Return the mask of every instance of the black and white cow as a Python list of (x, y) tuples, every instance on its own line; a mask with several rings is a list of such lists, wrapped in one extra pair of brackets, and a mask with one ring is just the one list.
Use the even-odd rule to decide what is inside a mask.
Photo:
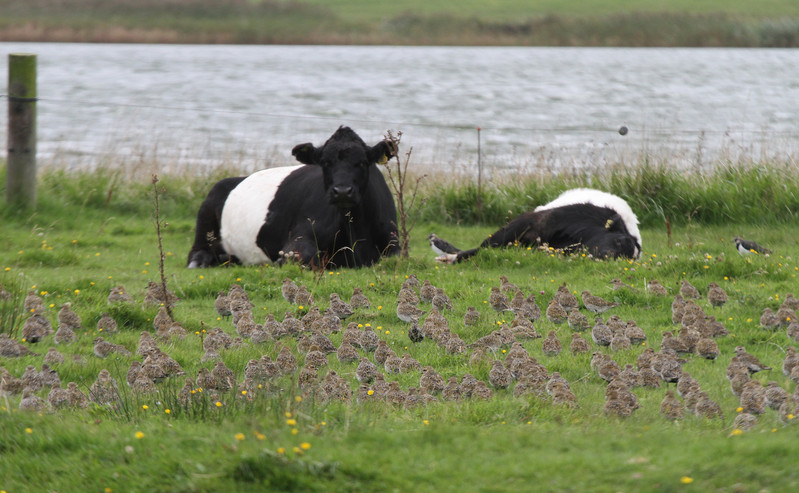
[(286, 257), (293, 257), (305, 264), (357, 267), (371, 265), (381, 257), (398, 254), (396, 211), (392, 195), (376, 163), (389, 158), (396, 152), (389, 143), (383, 141), (370, 148), (351, 128), (341, 126), (320, 148), (308, 143), (296, 145), (291, 152), (302, 165), (264, 169), (249, 176), (223, 179), (213, 186), (198, 212), (194, 244), (188, 256), (187, 268), (206, 267), (227, 263), (250, 265), (283, 262)]
[[(530, 246), (540, 246), (545, 244), (553, 248), (568, 251), (584, 248), (597, 258), (640, 258), (642, 244), (637, 218), (625, 200), (617, 196), (597, 190), (580, 188), (566, 191), (554, 200), (529, 212), (520, 215), (484, 240), (478, 248), (441, 255), (436, 259), (443, 262), (454, 263), (469, 258), (485, 247), (502, 247), (515, 244)], [(431, 240), (432, 249), (438, 253), (440, 248), (436, 249)]]

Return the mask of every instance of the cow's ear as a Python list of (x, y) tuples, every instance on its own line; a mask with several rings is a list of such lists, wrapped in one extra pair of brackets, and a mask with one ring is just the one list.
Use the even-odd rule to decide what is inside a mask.
[(292, 154), (300, 163), (312, 165), (315, 164), (320, 164), (320, 150), (315, 147), (312, 143), (304, 143), (295, 146), (292, 150)]
[(392, 142), (384, 140), (371, 148), (369, 154), (370, 162), (375, 162), (383, 165), (397, 154), (397, 148)]

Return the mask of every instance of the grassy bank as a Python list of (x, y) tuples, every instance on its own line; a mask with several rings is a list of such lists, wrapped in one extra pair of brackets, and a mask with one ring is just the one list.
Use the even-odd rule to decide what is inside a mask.
[[(16, 311), (17, 321), (3, 324), (2, 331), (19, 337), (21, 299), (31, 289), (43, 297), (46, 317), (55, 325), (58, 308), (68, 300), (83, 320), (75, 344), (55, 345), (52, 336), (28, 347), (40, 355), (0, 359), (0, 365), (19, 378), (28, 364), (40, 369), (46, 349), (54, 346), (67, 360), (55, 367), (63, 383), (74, 381), (85, 392), (105, 367), (118, 382), (122, 403), (117, 407), (92, 406), (88, 410), (19, 412), (19, 394), (0, 401), (0, 489), (7, 491), (262, 491), (266, 488), (283, 491), (520, 491), (534, 486), (537, 491), (679, 491), (691, 488), (726, 491), (793, 491), (799, 483), (794, 465), (799, 427), (786, 425), (769, 409), (751, 430), (738, 432), (733, 424), (739, 404), (724, 374), (736, 346), (741, 344), (775, 370), (754, 375), (762, 383), (773, 380), (792, 393), (796, 385), (779, 371), (789, 340), (784, 330), (767, 331), (758, 326), (764, 307), (776, 308), (797, 285), (799, 249), (793, 239), (796, 217), (772, 213), (778, 207), (796, 208), (791, 197), (796, 184), (779, 168), (720, 171), (696, 181), (660, 170), (610, 178), (643, 218), (644, 255), (637, 261), (603, 261), (524, 249), (485, 252), (457, 267), (436, 264), (424, 238), (431, 231), (464, 246), (476, 244), (495, 228), (500, 206), (481, 224), (440, 214), (471, 191), (450, 185), (430, 183), (414, 234), (410, 260), (386, 259), (373, 268), (313, 272), (293, 266), (186, 270), (185, 257), (193, 238), (194, 213), (212, 179), (161, 178), (159, 199), (168, 287), (181, 298), (173, 314), (189, 335), (158, 342), (192, 379), (203, 366), (201, 330), (218, 327), (235, 337), (237, 329), (212, 308), (216, 293), (235, 283), (246, 288), (258, 324), (271, 314), (281, 321), (286, 312), (303, 317), (309, 309), (285, 302), (279, 287), (286, 276), (309, 289), (322, 309), (333, 291), (348, 299), (354, 287), (362, 287), (373, 304), (346, 320), (372, 327), (400, 356), (405, 351), (446, 378), (470, 373), (487, 382), (492, 360), (470, 361), (473, 351), (451, 355), (430, 339), (413, 345), (395, 314), (397, 291), (410, 273), (443, 288), (453, 301), (453, 310), (444, 312), (451, 330), (469, 344), (511, 319), (486, 305), (490, 289), (505, 274), (544, 309), (561, 282), (579, 295), (583, 288), (621, 304), (608, 313), (635, 320), (647, 335), (646, 344), (617, 352), (591, 345), (624, 366), (650, 347), (659, 350), (664, 331), (680, 328), (671, 322), (671, 302), (684, 278), (706, 293), (709, 282), (716, 281), (729, 293), (728, 303), (715, 309), (703, 298), (697, 304), (723, 322), (731, 335), (717, 339), (722, 355), (714, 362), (688, 355), (684, 367), (722, 408), (724, 419), (707, 419), (691, 415), (673, 423), (658, 413), (666, 388), (633, 388), (641, 407), (630, 418), (620, 419), (603, 413), (606, 385), (590, 367), (590, 354), (574, 355), (567, 349), (573, 331), (542, 318), (534, 324), (539, 335), (554, 330), (566, 349), (557, 356), (544, 356), (541, 339), (523, 341), (524, 348), (550, 371), (566, 377), (577, 400), (575, 409), (556, 405), (547, 395), (513, 397), (513, 389), (495, 389), (490, 400), (443, 401), (408, 409), (374, 401), (320, 401), (299, 389), (294, 376), (279, 377), (244, 395), (234, 388), (211, 397), (207, 389), (188, 407), (176, 399), (184, 377), (158, 382), (156, 395), (133, 392), (124, 382), (134, 356), (99, 359), (91, 351), (99, 317), (109, 311), (121, 329), (105, 338), (134, 351), (143, 330), (152, 332), (157, 308), (142, 305), (146, 283), (159, 278), (152, 184), (127, 181), (108, 171), (91, 174), (46, 173), (40, 178), (40, 208), (28, 213), (0, 212), (0, 282), (13, 296), (0, 304), (3, 320)], [(275, 359), (281, 345), (287, 345), (302, 366), (305, 357), (291, 336), (277, 342), (249, 343), (218, 352), (240, 383), (248, 361), (266, 354)], [(532, 196), (493, 190), (491, 201), (516, 210), (581, 182), (555, 177), (518, 186)], [(730, 238), (738, 234), (756, 239), (774, 250), (772, 256), (739, 257)], [(318, 377), (333, 369), (356, 391), (355, 363), (342, 363), (330, 354)], [(674, 221), (668, 237), (657, 210), (704, 210)], [(419, 371), (385, 376), (406, 391), (420, 384)], [(134, 303), (109, 304), (108, 290), (121, 284), (133, 295)], [(669, 289), (669, 296), (652, 296), (643, 287), (654, 277)], [(483, 312), (477, 325), (465, 326), (462, 316), (470, 305)], [(619, 277), (631, 287), (613, 292), (608, 281)], [(341, 333), (329, 335), (338, 346)]]
[(0, 6), (0, 40), (17, 41), (140, 42), (169, 43), (344, 44), (604, 46), (746, 46), (783, 47), (799, 45), (799, 6), (790, 0), (772, 0), (756, 2), (712, 0), (703, 2), (675, 1), (590, 0), (585, 2), (519, 1), (504, 0), (493, 2), (370, 2), (362, 0), (315, 0), (293, 1), (267, 0), (144, 0), (84, 0), (80, 2), (62, 2), (51, 0), (6, 0)]

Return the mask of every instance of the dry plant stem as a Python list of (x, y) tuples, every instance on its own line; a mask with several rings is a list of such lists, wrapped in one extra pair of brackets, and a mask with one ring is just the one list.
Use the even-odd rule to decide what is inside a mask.
[[(161, 281), (162, 290), (164, 297), (164, 304), (170, 319), (174, 320), (167, 293), (168, 293), (164, 267), (165, 257), (162, 242), (161, 222), (160, 218), (159, 195), (157, 184), (158, 180), (158, 176), (154, 174), (152, 177), (152, 182), (154, 189), (154, 210), (156, 230), (159, 253), (159, 270)], [(166, 227), (167, 223), (164, 223), (164, 227)]]
[[(427, 175), (423, 175), (417, 178), (409, 191), (406, 187), (408, 178), (407, 171), (413, 149), (411, 146), (406, 154), (403, 162), (398, 155), (395, 155), (395, 165), (392, 170), (391, 161), (385, 163), (390, 185), (396, 200), (399, 224), (398, 224), (401, 258), (409, 258), (410, 234), (416, 223), (416, 219), (409, 222), (408, 215), (415, 205), (420, 184)], [(399, 130), (395, 135), (390, 129), (387, 133), (386, 139), (395, 149), (399, 149), (402, 134)]]

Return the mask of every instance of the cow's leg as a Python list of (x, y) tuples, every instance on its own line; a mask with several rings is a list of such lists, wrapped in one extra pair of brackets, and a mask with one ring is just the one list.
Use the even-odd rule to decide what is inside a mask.
[(226, 253), (221, 243), (220, 226), (220, 219), (225, 202), (231, 190), (240, 182), (243, 178), (231, 178), (222, 180), (213, 186), (206, 198), (199, 208), (195, 229), (195, 238), (194, 243), (189, 253), (187, 263), (187, 268), (203, 268), (230, 262), (236, 262), (235, 258)]

